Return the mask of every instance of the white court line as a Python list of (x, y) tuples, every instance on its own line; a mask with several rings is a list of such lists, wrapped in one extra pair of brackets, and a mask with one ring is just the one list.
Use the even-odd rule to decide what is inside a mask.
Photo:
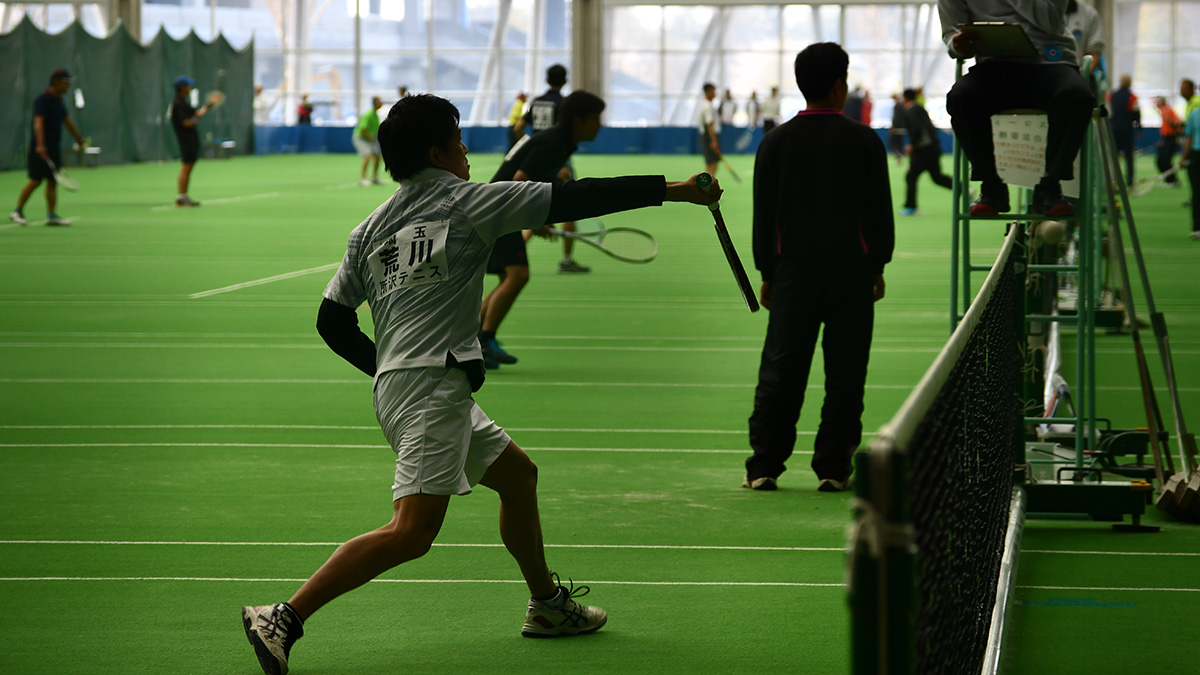
[[(249, 582), (256, 583), (279, 582), (304, 583), (308, 579), (298, 578), (251, 578), (229, 577), (175, 577), (169, 576), (147, 577), (49, 577), (0, 577), (0, 582), (109, 581), (162, 582)], [(676, 586), (741, 587), (799, 587), (822, 588), (845, 588), (845, 583), (779, 582), (665, 581), (585, 580), (574, 580), (575, 584), (603, 585)], [(468, 579), (373, 579), (368, 583), (404, 584), (526, 584), (524, 580)]]
[[(25, 225), (21, 225), (16, 223), (8, 223), (0, 226), (0, 230), (7, 229), (11, 229), (27, 227), (32, 227), (45, 226), (45, 221), (43, 220), (39, 221), (31, 220)], [(80, 217), (67, 218), (68, 226), (80, 221), (84, 219), (81, 215)]]
[[(72, 540), (0, 540), (0, 545), (77, 545), (132, 546), (193, 546), (288, 547), (339, 547), (343, 542), (276, 542), (138, 541)], [(623, 550), (690, 550), (713, 551), (772, 551), (795, 552), (845, 552), (845, 547), (803, 547), (660, 545), (582, 544), (545, 544), (545, 548)], [(433, 547), (454, 548), (504, 548), (504, 544), (448, 543), (435, 543)]]
[(1200, 593), (1200, 588), (1143, 587), (1115, 587), (1093, 586), (1064, 586), (1042, 585), (1017, 585), (1018, 589), (1041, 590), (1097, 591), (1130, 592), (1185, 592)]
[[(250, 547), (336, 547), (345, 542), (318, 542), (210, 541), (91, 540), (19, 540), (0, 540), (0, 545), (84, 545), (107, 546), (180, 546), (216, 547), (227, 546)], [(675, 550), (730, 551), (834, 552), (846, 552), (845, 547), (736, 546), (688, 545), (576, 544), (545, 544), (545, 548), (615, 550)], [(1043, 550), (1023, 550), (1021, 553), (1158, 557), (1200, 557), (1200, 552), (1104, 551)], [(435, 543), (433, 547), (454, 548), (504, 548), (502, 543)]]
[[(280, 196), (278, 192), (264, 193), (225, 198), (206, 199), (202, 205), (223, 204), (270, 198)], [(175, 210), (181, 208), (173, 204), (166, 205), (151, 207), (150, 211), (158, 211)]]
[(1086, 555), (1129, 556), (1197, 557), (1200, 557), (1200, 552), (1134, 552), (1112, 551), (1090, 551), (1068, 550), (1026, 550), (1022, 549), (1021, 553), (1050, 554)]
[[(236, 424), (160, 424), (156, 425), (0, 425), (0, 429), (19, 430), (90, 430), (105, 429), (122, 430), (145, 429), (191, 429), (318, 430), (353, 431), (378, 431), (380, 427), (376, 425), (308, 425)], [(631, 433), (664, 434), (743, 435), (747, 430), (677, 429), (590, 428), (506, 427), (506, 431), (522, 433), (540, 432), (561, 433)]]
[[(232, 343), (210, 342), (195, 343), (81, 342), (0, 342), (0, 348), (38, 348), (97, 349), (110, 348), (133, 349), (329, 349), (326, 345), (317, 341), (315, 333), (312, 342), (292, 344), (284, 343)], [(506, 348), (532, 352), (566, 351), (575, 352), (630, 352), (675, 354), (680, 353), (738, 353), (757, 354), (761, 352), (761, 347), (686, 347), (674, 345), (652, 346), (574, 345), (528, 345), (506, 344)], [(332, 266), (277, 276), (195, 294), (188, 297), (199, 298), (297, 276), (322, 269), (332, 269)], [(936, 348), (873, 348), (871, 353), (920, 354), (937, 354), (940, 350)], [(1188, 353), (1176, 349), (1175, 353)]]
[[(188, 338), (211, 339), (246, 338), (269, 339), (299, 339), (310, 338), (316, 334), (315, 330), (306, 332), (270, 333), (123, 332), (75, 331), (64, 332), (36, 331), (0, 331), (0, 337), (97, 337), (120, 338)], [(763, 337), (753, 336), (696, 337), (692, 336), (653, 337), (643, 336), (570, 336), (548, 335), (509, 335), (505, 340), (586, 341), (618, 341), (641, 342), (651, 341), (670, 342), (744, 342), (760, 345), (763, 341)], [(919, 343), (942, 344), (945, 340), (933, 338), (874, 338), (873, 343)], [(1172, 340), (1173, 344), (1185, 342)]]
[[(53, 582), (60, 581), (83, 582), (239, 582), (262, 583), (276, 582), (303, 583), (309, 580), (302, 578), (271, 578), (148, 576), (120, 577), (44, 576), (40, 577), (0, 577), (0, 582)], [(575, 580), (576, 584), (598, 585), (669, 586), (702, 587), (795, 587), (818, 588), (846, 588), (846, 583), (787, 582), (681, 581), (579, 580)], [(1065, 586), (1018, 585), (1017, 589), (1040, 590), (1134, 592), (1177, 592), (1200, 593), (1200, 588), (1139, 587)], [(373, 579), (368, 583), (400, 584), (524, 584), (524, 580), (468, 579)]]
[[(284, 449), (306, 448), (313, 449), (362, 449), (391, 450), (390, 446), (383, 444), (316, 444), (294, 443), (230, 443), (208, 442), (140, 442), (136, 443), (122, 442), (109, 443), (101, 442), (90, 442), (86, 443), (0, 443), (0, 448), (245, 448)], [(654, 453), (677, 454), (728, 454), (745, 455), (749, 450), (742, 449), (641, 448), (559, 447), (549, 446), (521, 446), (526, 452), (587, 452), (610, 453)], [(810, 455), (812, 451), (797, 450), (792, 453), (798, 455)]]
[[(187, 349), (327, 349), (326, 345), (315, 342), (310, 344), (267, 343), (231, 343), (209, 342), (191, 343), (109, 342), (0, 342), (0, 348), (64, 348)], [(659, 346), (583, 345), (537, 345), (506, 342), (506, 347), (510, 349), (537, 352), (570, 351), (575, 352), (613, 352), (676, 353), (745, 353), (756, 354), (762, 352), (760, 347), (688, 347), (668, 344)], [(189, 299), (201, 298), (336, 268), (341, 263), (333, 263), (328, 265), (283, 274), (189, 295)], [(936, 354), (941, 350), (933, 347), (872, 347), (871, 352), (877, 354)], [(1174, 349), (1172, 355), (1200, 355), (1200, 350)], [(1098, 350), (1096, 354), (1109, 355), (1125, 355), (1133, 353), (1125, 350), (1118, 351)]]
[(324, 271), (336, 268), (340, 265), (340, 262), (277, 275), (201, 292), (190, 294), (188, 298), (201, 298), (269, 283), (276, 281), (297, 277), (320, 271)]
[[(21, 384), (267, 384), (360, 385), (370, 385), (372, 381), (365, 377), (357, 379), (259, 379), (237, 378), (0, 378), (0, 383)], [(741, 388), (754, 387), (756, 383), (705, 383), (621, 382), (567, 382), (507, 381), (494, 378), (488, 380), (486, 387), (529, 387), (638, 388)], [(890, 385), (866, 384), (866, 390), (911, 390), (914, 385)], [(1138, 386), (1096, 386), (1097, 391), (1142, 391)], [(1200, 392), (1200, 387), (1177, 387), (1180, 392)], [(823, 388), (823, 382), (809, 382), (808, 389), (818, 390)]]

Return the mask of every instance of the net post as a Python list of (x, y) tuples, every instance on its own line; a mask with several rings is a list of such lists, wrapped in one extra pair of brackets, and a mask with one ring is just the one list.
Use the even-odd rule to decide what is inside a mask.
[[(1013, 483), (1018, 484), (1025, 482), (1026, 462), (1025, 448), (1026, 438), (1026, 427), (1024, 421), (1025, 407), (1030, 398), (1028, 390), (1032, 384), (1027, 377), (1022, 376), (1015, 393), (1019, 398), (1016, 418), (1013, 424), (1012, 451), (1013, 455)], [(1016, 284), (1018, 289), (1029, 289), (1027, 285), (1030, 233), (1021, 223), (1014, 221), (1009, 226), (1017, 229), (1010, 257)], [(1028, 367), (1032, 359), (1029, 346), (1026, 321), (1027, 303), (1027, 292), (1023, 290), (1015, 294), (1012, 319), (1018, 348), (1021, 353), (1021, 361), (1024, 367)]]

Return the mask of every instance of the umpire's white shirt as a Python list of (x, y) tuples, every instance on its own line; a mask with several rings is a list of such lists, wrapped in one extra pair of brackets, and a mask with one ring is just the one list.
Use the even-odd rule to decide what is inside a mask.
[(494, 242), (501, 234), (543, 226), (551, 204), (551, 184), (527, 181), (487, 184), (464, 181), (449, 172), (429, 167), (401, 183), (394, 194), (351, 232), (343, 262), (323, 293), (325, 298), (351, 308), (368, 301), (372, 312), (377, 353), (377, 375), (390, 370), (446, 365), (448, 352), (460, 362), (482, 359), (477, 336), (486, 265)]

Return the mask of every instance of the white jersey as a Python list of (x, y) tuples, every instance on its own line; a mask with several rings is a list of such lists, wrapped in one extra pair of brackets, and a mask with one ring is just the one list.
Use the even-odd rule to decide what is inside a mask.
[(1066, 27), (1075, 39), (1080, 55), (1093, 54), (1103, 52), (1105, 45), (1103, 38), (1101, 18), (1097, 10), (1080, 0), (1077, 4), (1077, 11), (1066, 14)]
[(699, 132), (702, 136), (707, 133), (706, 126), (711, 124), (714, 132), (719, 135), (721, 130), (721, 122), (720, 118), (717, 114), (713, 102), (706, 99), (701, 102), (701, 106), (698, 118), (698, 126)]
[(375, 328), (377, 375), (390, 370), (446, 365), (448, 353), (460, 362), (482, 359), (477, 337), (485, 271), (494, 241), (503, 234), (543, 226), (550, 207), (552, 185), (532, 181), (471, 184), (442, 169), (427, 168), (410, 179), (402, 180), (396, 192), (351, 233), (343, 262), (326, 288), (323, 297), (350, 308), (369, 303)]
[(766, 99), (762, 104), (761, 113), (762, 117), (766, 120), (770, 120), (777, 123), (780, 121), (781, 107), (780, 98), (772, 96)]

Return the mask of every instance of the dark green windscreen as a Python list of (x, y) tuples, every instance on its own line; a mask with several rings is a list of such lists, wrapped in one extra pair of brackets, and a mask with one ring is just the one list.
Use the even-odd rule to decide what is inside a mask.
[[(200, 121), (201, 139), (229, 139), (237, 142), (237, 152), (251, 152), (253, 135), (253, 42), (238, 51), (221, 36), (209, 44), (192, 33), (177, 41), (162, 30), (145, 45), (138, 43), (121, 24), (102, 39), (89, 34), (77, 21), (58, 34), (44, 33), (26, 17), (14, 30), (0, 37), (0, 87), (5, 103), (0, 106), (0, 171), (23, 168), (31, 132), (33, 100), (47, 87), (51, 72), (66, 67), (75, 77), (71, 91), (64, 97), (69, 115), (92, 145), (103, 149), (98, 161), (106, 164), (178, 158), (178, 147), (166, 115), (174, 93), (172, 81), (181, 74), (194, 78), (202, 101), (213, 88), (225, 92), (227, 101)], [(71, 134), (63, 132), (64, 160), (70, 162)], [(76, 89), (82, 94), (84, 106), (78, 107)]]

